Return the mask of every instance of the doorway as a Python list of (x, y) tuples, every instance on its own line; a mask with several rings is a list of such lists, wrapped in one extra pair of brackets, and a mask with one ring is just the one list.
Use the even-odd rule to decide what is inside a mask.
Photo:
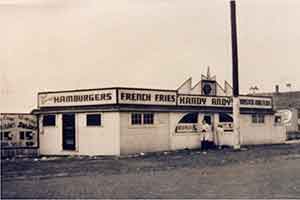
[(63, 114), (62, 117), (63, 141), (63, 150), (74, 150), (76, 149), (75, 136), (75, 114), (73, 113), (69, 113), (67, 114)]

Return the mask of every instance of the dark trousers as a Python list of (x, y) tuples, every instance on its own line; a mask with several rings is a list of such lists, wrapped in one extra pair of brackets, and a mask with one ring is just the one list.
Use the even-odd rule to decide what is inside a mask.
[(201, 143), (201, 150), (207, 150), (208, 148), (208, 141), (206, 140), (202, 140)]

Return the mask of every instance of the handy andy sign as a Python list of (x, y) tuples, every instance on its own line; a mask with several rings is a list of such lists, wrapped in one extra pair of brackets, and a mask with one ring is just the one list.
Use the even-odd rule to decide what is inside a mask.
[(116, 90), (114, 89), (94, 89), (96, 90), (74, 91), (59, 92), (43, 93), (39, 93), (38, 96), (38, 107), (47, 107), (68, 106), (75, 106), (94, 105), (115, 104), (116, 102)]
[[(186, 106), (202, 106), (221, 107), (232, 107), (232, 98), (230, 97), (207, 96), (192, 95), (178, 95), (177, 100), (177, 105)], [(272, 99), (267, 97), (259, 97), (245, 96), (241, 96), (239, 97), (240, 101), (240, 107), (243, 108), (257, 108), (272, 109)]]

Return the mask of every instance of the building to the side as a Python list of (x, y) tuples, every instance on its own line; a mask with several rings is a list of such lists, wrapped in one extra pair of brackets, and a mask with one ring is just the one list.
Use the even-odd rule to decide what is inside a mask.
[[(40, 153), (46, 155), (117, 155), (143, 152), (164, 151), (188, 148), (199, 148), (201, 143), (203, 119), (210, 125), (211, 138), (217, 143), (221, 141), (225, 145), (232, 145), (236, 143), (237, 137), (233, 135), (231, 86), (226, 82), (224, 88), (217, 83), (215, 77), (211, 77), (208, 72), (207, 76), (202, 75), (201, 80), (192, 87), (192, 82), (190, 78), (176, 90), (133, 88), (109, 88), (78, 90), (43, 92), (38, 93), (38, 108), (32, 112), (38, 116), (39, 130)], [(240, 96), (240, 140), (242, 145), (249, 144), (266, 144), (283, 143), (286, 139), (284, 128), (275, 121), (272, 98), (257, 96)], [(217, 137), (217, 131), (222, 126), (222, 138)]]
[(287, 123), (285, 125), (288, 139), (300, 139), (300, 91), (296, 91), (282, 92), (279, 90), (279, 86), (276, 86), (275, 92), (269, 93), (263, 93), (260, 95), (272, 96), (274, 109), (275, 110), (279, 112), (284, 114), (283, 116), (289, 119), (287, 119)]
[(35, 115), (24, 113), (0, 113), (0, 119), (1, 153), (1, 157), (28, 156), (33, 156), (37, 155), (38, 151), (38, 136), (37, 119)]

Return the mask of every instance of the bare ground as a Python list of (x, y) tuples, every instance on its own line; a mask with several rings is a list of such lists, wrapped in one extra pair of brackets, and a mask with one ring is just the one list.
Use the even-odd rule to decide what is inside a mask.
[(147, 154), (140, 156), (113, 158), (115, 157), (75, 157), (43, 158), (36, 161), (32, 159), (2, 160), (1, 165), (1, 198), (8, 198), (300, 198), (300, 144), (290, 144), (288, 145), (252, 146), (242, 151), (234, 151), (230, 149), (211, 150), (206, 153), (196, 150), (186, 150), (174, 152), (164, 152)]

